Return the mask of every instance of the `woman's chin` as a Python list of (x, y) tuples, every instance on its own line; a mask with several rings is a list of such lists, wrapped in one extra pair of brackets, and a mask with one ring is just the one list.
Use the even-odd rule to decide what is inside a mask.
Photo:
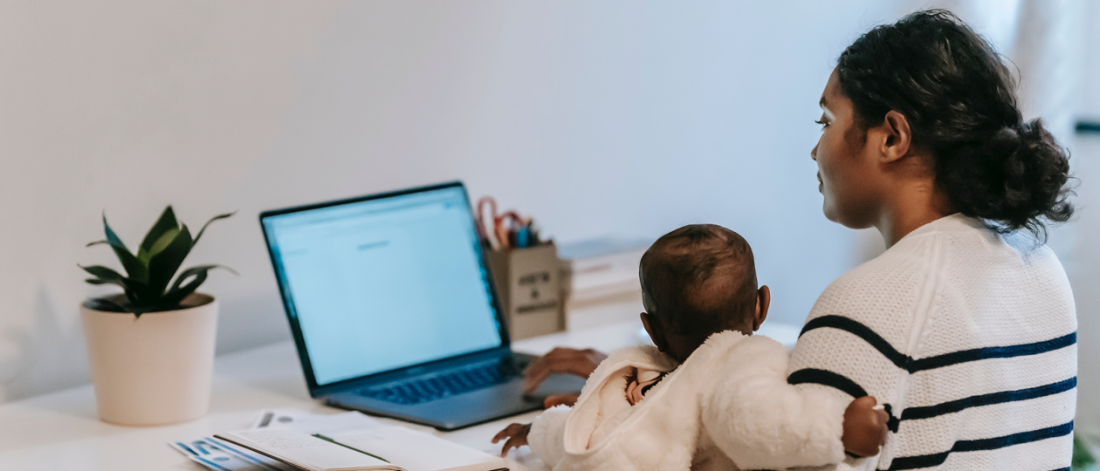
[(823, 206), (823, 215), (831, 222), (836, 223), (851, 229), (863, 229), (871, 226), (869, 223), (863, 222), (857, 222), (862, 220), (852, 215), (854, 214), (847, 214), (837, 210), (835, 206), (829, 204), (827, 199)]
[(827, 198), (823, 203), (822, 209), (825, 217), (830, 221), (836, 223), (840, 223), (837, 212), (833, 206), (828, 203), (830, 203)]

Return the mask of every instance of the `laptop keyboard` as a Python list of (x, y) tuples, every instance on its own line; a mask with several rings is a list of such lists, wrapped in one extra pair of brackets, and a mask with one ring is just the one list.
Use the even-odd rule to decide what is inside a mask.
[(415, 378), (403, 383), (393, 384), (393, 383), (360, 390), (359, 395), (403, 405), (414, 405), (492, 386), (509, 380), (521, 374), (519, 369), (507, 361), (492, 361), (457, 370), (450, 371), (434, 376)]

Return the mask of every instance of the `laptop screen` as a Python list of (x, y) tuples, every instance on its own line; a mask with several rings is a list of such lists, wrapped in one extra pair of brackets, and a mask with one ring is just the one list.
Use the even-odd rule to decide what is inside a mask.
[(417, 192), (264, 216), (262, 220), (292, 324), (297, 321), (317, 386), (501, 346), (502, 340), (489, 285), (489, 276), (482, 266), (480, 247), (464, 188), (459, 184)]

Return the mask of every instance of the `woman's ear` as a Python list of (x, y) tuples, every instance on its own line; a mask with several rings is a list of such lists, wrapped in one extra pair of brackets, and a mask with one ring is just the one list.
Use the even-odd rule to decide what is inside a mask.
[(882, 141), (881, 150), (883, 163), (895, 162), (908, 155), (911, 146), (912, 138), (911, 130), (907, 118), (899, 112), (894, 110), (889, 110), (884, 117), (883, 123), (879, 126), (886, 135)]
[(758, 330), (768, 315), (768, 311), (770, 306), (770, 290), (768, 286), (764, 285), (758, 289), (756, 299), (756, 304), (754, 313), (752, 329), (754, 332)]
[(663, 332), (659, 327), (659, 320), (650, 314), (643, 312), (640, 315), (641, 320), (647, 333), (660, 352), (667, 353), (668, 349), (667, 341), (663, 334)]

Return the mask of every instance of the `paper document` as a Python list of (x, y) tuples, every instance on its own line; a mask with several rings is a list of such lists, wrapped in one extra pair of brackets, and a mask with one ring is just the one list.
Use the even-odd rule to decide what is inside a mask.
[(429, 434), (398, 426), (383, 429), (362, 431), (355, 431), (332, 434), (330, 438), (351, 447), (367, 451), (383, 453), (385, 458), (409, 471), (468, 470), (488, 471), (508, 467), (503, 459)]
[(402, 468), (365, 453), (294, 430), (266, 428), (216, 434), (215, 438), (222, 439), (266, 455), (293, 466), (312, 471), (335, 470), (401, 470)]

